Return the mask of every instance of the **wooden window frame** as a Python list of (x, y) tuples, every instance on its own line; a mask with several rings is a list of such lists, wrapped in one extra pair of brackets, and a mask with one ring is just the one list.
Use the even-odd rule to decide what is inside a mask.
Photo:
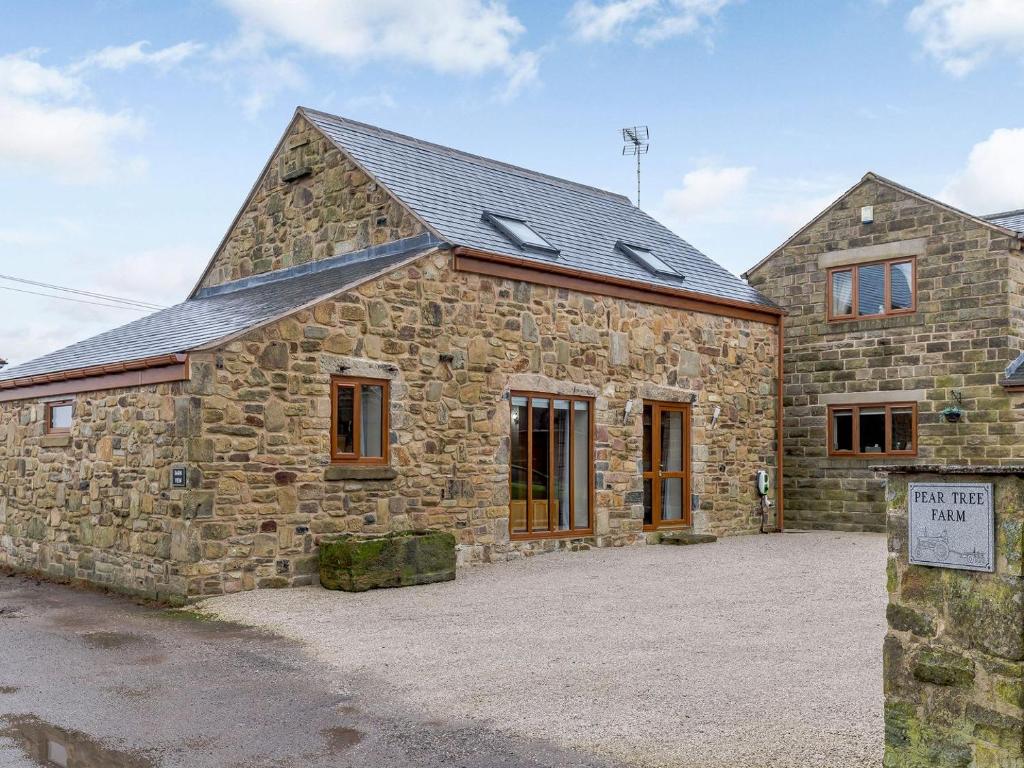
[[(836, 266), (828, 269), (826, 285), (827, 320), (831, 322), (880, 318), (913, 314), (917, 309), (917, 257), (899, 257), (884, 260)], [(884, 291), (883, 302), (885, 309), (882, 313), (859, 314), (859, 268), (884, 265)], [(911, 264), (911, 306), (905, 309), (891, 310), (891, 273), (893, 265)], [(833, 287), (833, 275), (842, 272), (851, 272), (851, 314), (840, 315), (834, 314)]]
[(72, 421), (74, 417), (74, 406), (75, 402), (72, 398), (63, 400), (48, 402), (45, 405), (45, 433), (59, 435), (71, 433), (71, 428), (56, 428), (52, 426), (52, 411), (55, 407), (68, 406), (72, 407)]
[[(651, 501), (652, 515), (652, 524), (643, 524), (643, 530), (647, 532), (692, 527), (692, 443), (692, 404), (686, 403), (645, 400), (642, 407), (650, 405), (652, 409), (652, 432), (651, 471), (641, 471), (642, 480), (651, 480), (653, 497)], [(664, 412), (682, 412), (683, 436), (682, 471), (664, 472), (659, 469), (661, 454), (660, 438), (661, 434), (661, 419)], [(683, 490), (683, 502), (682, 519), (664, 521), (661, 516), (661, 480), (671, 479), (681, 475)]]
[[(573, 396), (542, 392), (517, 390), (510, 392), (509, 401), (510, 414), (514, 398), (523, 397), (527, 398), (527, 419), (530, 427), (527, 431), (527, 466), (526, 531), (515, 531), (513, 527), (513, 516), (511, 512), (512, 463), (510, 454), (508, 483), (510, 491), (509, 530), (511, 540), (532, 540), (576, 537), (593, 534), (594, 524), (594, 508), (596, 492), (595, 457), (595, 399), (591, 397)], [(568, 435), (570, 439), (570, 457), (573, 453), (575, 418), (574, 402), (584, 402), (588, 404), (589, 427), (588, 431), (589, 485), (587, 517), (587, 528), (575, 528), (575, 462), (569, 461), (569, 528), (565, 530), (556, 530), (557, 520), (554, 510), (556, 502), (553, 483), (555, 454), (554, 403), (557, 399), (570, 402)], [(533, 450), (533, 398), (549, 400), (549, 460), (548, 531), (531, 531), (531, 511), (533, 500), (532, 465)]]
[[(390, 402), (390, 380), (359, 377), (339, 376), (332, 376), (330, 392), (331, 400), (331, 431), (330, 438), (331, 460), (332, 464), (383, 466), (390, 465), (390, 426), (389, 422)], [(382, 387), (381, 443), (381, 457), (364, 457), (360, 455), (361, 431), (361, 404), (360, 389), (365, 385)], [(354, 391), (353, 396), (353, 441), (354, 453), (340, 453), (338, 449), (338, 397), (338, 390), (344, 387), (352, 387)]]
[[(919, 438), (918, 431), (918, 410), (916, 402), (894, 402), (892, 403), (874, 403), (840, 404), (829, 405), (827, 409), (827, 450), (830, 457), (864, 458), (897, 457), (916, 457), (918, 453)], [(878, 409), (885, 408), (885, 444), (883, 452), (863, 452), (859, 449), (860, 439), (860, 427), (859, 418), (861, 409)], [(892, 410), (910, 408), (912, 412), (912, 427), (913, 449), (898, 451), (892, 449)], [(833, 416), (835, 411), (850, 411), (852, 415), (852, 450), (835, 450)]]

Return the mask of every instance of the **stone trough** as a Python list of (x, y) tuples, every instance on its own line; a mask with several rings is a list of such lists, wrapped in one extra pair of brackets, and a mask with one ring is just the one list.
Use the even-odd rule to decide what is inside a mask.
[(320, 544), (319, 567), (321, 585), (328, 589), (357, 592), (380, 588), (411, 586), (453, 580), (456, 575), (456, 540), (452, 534), (438, 531), (415, 532), (411, 531), (377, 536), (346, 535)]

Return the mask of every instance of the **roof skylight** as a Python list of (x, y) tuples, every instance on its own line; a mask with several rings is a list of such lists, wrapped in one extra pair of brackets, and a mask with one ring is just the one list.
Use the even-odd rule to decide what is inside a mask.
[(652, 252), (650, 249), (632, 245), (619, 241), (616, 247), (649, 271), (654, 274), (683, 278), (683, 275)]
[(560, 251), (549, 243), (527, 223), (521, 219), (485, 212), (484, 218), (515, 244), (520, 247), (548, 252), (556, 254)]

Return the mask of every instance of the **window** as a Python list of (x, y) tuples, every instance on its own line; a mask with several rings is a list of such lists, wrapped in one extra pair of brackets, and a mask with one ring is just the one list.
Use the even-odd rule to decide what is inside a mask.
[(369, 464), (386, 464), (388, 460), (388, 428), (389, 390), (387, 381), (370, 379), (334, 377), (332, 381), (332, 416), (331, 449), (333, 461)]
[(47, 403), (45, 416), (46, 422), (46, 432), (49, 434), (58, 434), (69, 433), (71, 428), (73, 413), (73, 400), (66, 400)]
[(905, 259), (850, 266), (838, 267), (830, 270), (828, 277), (828, 320), (845, 320), (863, 317), (878, 317), (911, 313), (916, 310), (915, 295), (915, 259)]
[(657, 256), (649, 249), (624, 243), (620, 240), (615, 246), (621, 251), (652, 273), (662, 275), (682, 278), (681, 274), (674, 268)]
[(510, 531), (513, 538), (531, 538), (580, 534), (591, 530), (594, 479), (593, 474), (593, 402), (589, 399), (530, 393), (513, 393), (511, 399), (510, 504)]
[(848, 406), (828, 406), (828, 426), (829, 454), (833, 456), (875, 456), (900, 455), (907, 456), (916, 455), (917, 412), (915, 404), (887, 404)]
[(524, 220), (485, 212), (484, 219), (493, 225), (504, 235), (519, 247), (549, 252), (556, 254), (560, 252), (554, 247), (548, 242), (528, 224)]

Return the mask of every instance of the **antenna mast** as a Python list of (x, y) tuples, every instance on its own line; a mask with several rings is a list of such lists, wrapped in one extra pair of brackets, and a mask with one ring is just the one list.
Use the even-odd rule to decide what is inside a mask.
[(624, 143), (622, 151), (623, 156), (636, 156), (637, 192), (636, 206), (640, 208), (641, 155), (649, 153), (649, 131), (647, 125), (623, 128), (621, 132)]

